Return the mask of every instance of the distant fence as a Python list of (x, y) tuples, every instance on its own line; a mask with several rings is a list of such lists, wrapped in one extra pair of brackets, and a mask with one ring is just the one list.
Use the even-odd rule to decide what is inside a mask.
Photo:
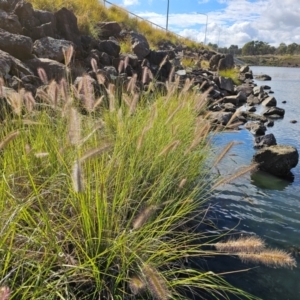
[(148, 23), (153, 27), (157, 29), (160, 29), (164, 31), (169, 32), (174, 35), (181, 39), (187, 39), (187, 37), (184, 37), (169, 30), (168, 30), (165, 28), (146, 19), (143, 18), (129, 11), (124, 8), (110, 2), (105, 0), (102, 0), (104, 3), (105, 8), (107, 3), (108, 4), (111, 6), (117, 7), (118, 9), (122, 10), (132, 16), (138, 20), (138, 19), (144, 21)]

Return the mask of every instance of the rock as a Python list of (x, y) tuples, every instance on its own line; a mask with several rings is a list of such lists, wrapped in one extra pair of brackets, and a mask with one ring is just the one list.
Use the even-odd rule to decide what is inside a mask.
[(252, 84), (244, 83), (243, 84), (236, 87), (236, 91), (237, 93), (241, 91), (243, 91), (245, 93), (246, 97), (250, 96), (252, 94), (253, 86)]
[(118, 22), (114, 22), (116, 21), (113, 21), (109, 22), (100, 22), (96, 24), (95, 28), (100, 30), (98, 35), (100, 37), (98, 38), (107, 39), (112, 36), (117, 37), (118, 37), (122, 29)]
[(16, 6), (14, 10), (14, 13), (17, 15), (20, 22), (22, 26), (23, 27), (28, 30), (30, 31), (33, 28), (40, 25), (39, 21), (34, 15), (34, 10), (31, 3), (23, 1), (19, 1)]
[(133, 51), (136, 56), (137, 54), (138, 59), (144, 59), (150, 52), (150, 47), (146, 38), (141, 34), (131, 31), (130, 33), (131, 37), (132, 51)]
[(227, 124), (231, 118), (233, 114), (230, 112), (212, 112), (209, 117), (212, 121), (214, 123), (222, 124), (223, 125), (227, 125)]
[(245, 128), (249, 130), (252, 134), (257, 135), (264, 135), (266, 130), (267, 130), (265, 126), (262, 123), (258, 122), (248, 122), (247, 124), (246, 122)]
[(292, 120), (289, 122), (293, 124), (297, 123), (297, 120)]
[(240, 73), (246, 73), (250, 71), (250, 69), (248, 65), (246, 66), (242, 66), (240, 69)]
[(277, 104), (277, 102), (275, 98), (276, 97), (270, 96), (266, 98), (262, 103), (262, 105), (267, 106), (276, 106)]
[(262, 135), (264, 136), (259, 136), (255, 138), (255, 142), (254, 147), (256, 148), (260, 148), (268, 146), (276, 145), (277, 144), (275, 136), (271, 133), (272, 134)]
[(256, 86), (254, 87), (253, 88), (253, 94), (254, 96), (258, 96), (259, 94), (263, 94), (264, 92), (263, 86)]
[(239, 97), (238, 95), (235, 95), (231, 96), (227, 96), (223, 98), (223, 103), (232, 103), (234, 105), (238, 106), (239, 104)]
[(47, 75), (47, 77), (49, 81), (53, 79), (54, 79), (58, 82), (63, 78), (67, 77), (69, 70), (65, 65), (56, 61), (45, 58), (33, 58), (35, 59), (28, 60), (23, 63), (30, 68), (34, 73), (37, 77), (38, 75), (37, 69), (40, 68), (44, 69)]
[(219, 84), (218, 85), (220, 89), (228, 91), (229, 93), (233, 93), (234, 91), (234, 83), (232, 79), (227, 77), (219, 76), (218, 81)]
[(262, 75), (256, 75), (255, 78), (256, 80), (269, 81), (272, 79), (271, 76), (264, 74), (260, 74)]
[(13, 14), (9, 14), (6, 12), (2, 10), (0, 10), (0, 28), (5, 30), (11, 33), (16, 34), (22, 34), (22, 27), (18, 19), (17, 15)]
[(119, 41), (113, 40), (103, 40), (105, 41), (101, 41), (97, 44), (97, 48), (100, 52), (104, 52), (106, 53), (110, 56), (115, 57), (115, 58), (119, 56), (120, 52), (120, 46), (118, 42)]
[(223, 108), (225, 112), (235, 112), (236, 110), (236, 108), (234, 104), (230, 103), (225, 103), (224, 105), (223, 103)]
[(271, 87), (267, 85), (263, 85), (263, 89), (266, 90), (270, 90), (271, 88)]
[(0, 8), (1, 10), (8, 11), (10, 7), (8, 0), (0, 0)]
[(255, 112), (256, 110), (257, 109), (253, 106), (250, 107), (246, 110), (250, 112)]
[(264, 171), (268, 172), (274, 175), (282, 177), (289, 177), (291, 174), (290, 170), (298, 165), (299, 155), (297, 150), (295, 147), (287, 145), (274, 145), (272, 146), (263, 148), (257, 151), (253, 157), (252, 161), (259, 164), (259, 168)]
[(29, 68), (25, 66), (22, 62), (9, 54), (5, 52), (0, 50), (0, 77), (4, 77), (4, 78), (9, 74), (13, 76), (15, 75), (20, 77), (24, 76), (33, 75), (33, 74)]
[(74, 13), (64, 7), (58, 11), (54, 14), (56, 21), (56, 29), (59, 35), (63, 38), (67, 40), (71, 41), (80, 49), (82, 48), (80, 34), (77, 23), (77, 18), (74, 14)]
[(264, 116), (263, 116), (250, 112), (244, 111), (241, 113), (247, 120), (258, 121), (259, 121), (263, 123), (265, 123), (269, 120)]
[(283, 117), (285, 113), (285, 110), (277, 107), (270, 107), (270, 108), (266, 110), (266, 111), (262, 114), (266, 116), (279, 115), (281, 117)]
[(255, 95), (251, 95), (249, 96), (248, 96), (247, 100), (247, 104), (250, 106), (256, 105), (262, 102), (261, 101), (258, 97), (253, 96)]
[(40, 25), (48, 23), (51, 23), (55, 29), (56, 27), (56, 19), (53, 13), (48, 11), (40, 10), (34, 10), (34, 16), (37, 20), (38, 19)]
[(228, 70), (234, 68), (234, 60), (232, 54), (227, 54), (226, 53), (225, 58), (221, 58), (219, 61), (218, 65), (218, 69), (219, 71), (224, 70)]
[(33, 44), (31, 38), (22, 35), (14, 34), (8, 32), (2, 29), (0, 29), (0, 50), (4, 51), (17, 58), (22, 60), (23, 59), (31, 58), (32, 56), (32, 50)]
[(284, 101), (281, 102), (284, 104), (286, 104), (288, 102), (284, 100)]
[(274, 121), (273, 120), (269, 120), (266, 124), (267, 127), (273, 127), (274, 125)]
[(222, 55), (220, 54), (216, 54), (212, 56), (209, 61), (209, 68), (214, 71), (216, 71), (218, 66), (219, 60), (221, 59)]
[(50, 37), (45, 37), (43, 38), (35, 41), (33, 45), (33, 53), (39, 58), (47, 58), (60, 62), (64, 62), (64, 54), (63, 52), (64, 48), (65, 50), (74, 45), (73, 43), (69, 41), (63, 40), (54, 39)]
[(146, 58), (147, 58), (151, 65), (160, 65), (164, 60), (168, 61), (167, 60), (171, 59), (171, 60), (175, 58), (175, 52), (173, 51), (168, 51), (162, 50), (156, 51), (150, 50), (150, 52), (147, 56)]

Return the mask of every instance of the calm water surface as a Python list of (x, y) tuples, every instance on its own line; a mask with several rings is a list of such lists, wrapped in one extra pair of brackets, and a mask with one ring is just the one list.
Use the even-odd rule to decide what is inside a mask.
[[(266, 267), (240, 263), (237, 259), (233, 258), (213, 262), (215, 270), (220, 271), (244, 269), (254, 267), (251, 271), (227, 276), (227, 280), (233, 284), (265, 300), (300, 300), (300, 164), (292, 170), (294, 177), (294, 182), (286, 181), (262, 172), (246, 175), (222, 187), (212, 201), (214, 218), (219, 228), (225, 230), (234, 228), (240, 232), (253, 233), (263, 238), (270, 247), (289, 251), (299, 248), (299, 254), (294, 253), (297, 260), (298, 267), (291, 270), (279, 268), (275, 269)], [(285, 115), (283, 119), (275, 121), (274, 127), (268, 129), (266, 133), (274, 133), (278, 144), (286, 144), (295, 146), (300, 154), (300, 68), (255, 67), (251, 67), (254, 75), (267, 74), (272, 77), (272, 81), (254, 81), (259, 85), (270, 85), (277, 101), (277, 106), (285, 109)], [(246, 130), (233, 133), (223, 133), (215, 138), (216, 151), (233, 139), (241, 143), (230, 150), (226, 157), (219, 166), (220, 173), (224, 176), (234, 174), (240, 166), (250, 164), (254, 151), (253, 146), (254, 136)], [(289, 123), (292, 119), (299, 120), (296, 124)], [(258, 107), (258, 112), (263, 110), (263, 107)], [(285, 100), (286, 104), (281, 103)]]

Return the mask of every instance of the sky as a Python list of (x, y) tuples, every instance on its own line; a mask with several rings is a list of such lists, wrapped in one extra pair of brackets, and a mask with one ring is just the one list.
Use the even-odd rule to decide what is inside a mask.
[(221, 47), (228, 47), (231, 45), (237, 45), (241, 48), (246, 43), (253, 40), (257, 40), (269, 43), (271, 45), (276, 47), (281, 43), (289, 44), (294, 43), (300, 44), (300, 0), (110, 0), (110, 2), (123, 7), (130, 11), (163, 27), (166, 28), (166, 20), (168, 4), (169, 4), (169, 12), (168, 29), (182, 36), (191, 38), (198, 42), (218, 44)]

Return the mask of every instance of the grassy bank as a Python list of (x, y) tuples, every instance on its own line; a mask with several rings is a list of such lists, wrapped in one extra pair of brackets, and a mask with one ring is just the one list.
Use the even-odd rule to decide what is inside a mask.
[(175, 44), (183, 44), (192, 48), (196, 48), (203, 45), (195, 42), (195, 41), (185, 38), (180, 38), (171, 32), (167, 32), (161, 29), (154, 29), (151, 24), (143, 20), (138, 19), (135, 17), (131, 17), (126, 11), (119, 7), (115, 6), (105, 7), (102, 1), (94, 0), (74, 0), (70, 1), (58, 0), (27, 0), (32, 4), (35, 9), (40, 9), (54, 12), (64, 7), (72, 10), (77, 17), (79, 29), (86, 34), (90, 34), (96, 37), (101, 29), (95, 25), (100, 22), (117, 21), (124, 29), (137, 31), (145, 35), (150, 45), (153, 49), (157, 48), (159, 43), (163, 41), (169, 41)]
[(300, 56), (298, 55), (259, 55), (255, 56), (238, 56), (237, 58), (241, 59), (244, 62), (249, 65), (258, 66), (267, 66), (288, 67), (300, 67)]

